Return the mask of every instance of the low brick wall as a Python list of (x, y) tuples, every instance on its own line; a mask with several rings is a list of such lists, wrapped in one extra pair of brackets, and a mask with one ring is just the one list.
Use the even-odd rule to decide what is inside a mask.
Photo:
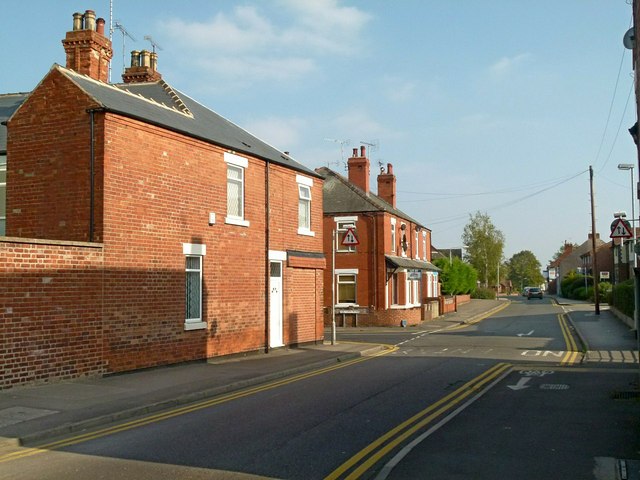
[(20, 385), (74, 378), (86, 375), (95, 375), (104, 373), (102, 322), (102, 277), (103, 249), (101, 244), (49, 241), (0, 237), (0, 366), (0, 390)]

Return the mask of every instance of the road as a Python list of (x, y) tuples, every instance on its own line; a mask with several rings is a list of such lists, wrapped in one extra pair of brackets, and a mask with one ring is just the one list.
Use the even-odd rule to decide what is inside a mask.
[(393, 345), (382, 355), (361, 359), (282, 382), (267, 385), (97, 431), (49, 442), (45, 447), (15, 449), (10, 461), (0, 462), (0, 478), (22, 479), (137, 478), (207, 479), (212, 478), (272, 478), (301, 479), (386, 478), (401, 479), (588, 478), (607, 479), (614, 470), (614, 458), (638, 458), (638, 401), (612, 398), (612, 392), (629, 390), (637, 378), (637, 369), (593, 369), (581, 367), (577, 345), (564, 312), (547, 299), (531, 301), (515, 297), (506, 309), (477, 323), (437, 332), (381, 329), (341, 331), (339, 341), (361, 341)]

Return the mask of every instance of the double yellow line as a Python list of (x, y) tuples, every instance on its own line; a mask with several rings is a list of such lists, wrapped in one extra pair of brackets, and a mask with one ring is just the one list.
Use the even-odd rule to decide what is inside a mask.
[(578, 357), (580, 353), (569, 326), (567, 322), (566, 316), (564, 313), (558, 315), (559, 322), (565, 342), (566, 346), (566, 352), (561, 361), (561, 366), (571, 365), (576, 363)]
[(398, 347), (384, 345), (384, 349), (370, 356), (360, 357), (323, 368), (287, 377), (270, 383), (248, 388), (203, 401), (176, 408), (120, 424), (104, 428), (65, 439), (41, 445), (36, 448), (22, 448), (17, 451), (0, 456), (0, 463), (7, 462), (27, 457), (77, 444), (161, 421), (207, 408), (276, 388), (312, 377), (320, 375), (394, 352)]
[(473, 325), (497, 313), (506, 308), (510, 305), (511, 301), (507, 300), (501, 305), (494, 309), (467, 322), (456, 325), (445, 329), (445, 331), (449, 331), (463, 329), (471, 325)]
[(478, 394), (490, 383), (497, 380), (511, 370), (512, 365), (505, 363), (499, 363), (454, 391), (389, 431), (363, 449), (327, 476), (324, 480), (354, 480), (359, 478), (391, 451), (401, 445), (408, 439), (446, 413), (452, 410), (470, 396)]

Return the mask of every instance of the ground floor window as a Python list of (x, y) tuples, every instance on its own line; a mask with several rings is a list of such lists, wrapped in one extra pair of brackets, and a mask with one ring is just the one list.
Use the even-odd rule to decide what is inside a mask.
[(203, 314), (202, 310), (203, 300), (203, 283), (202, 279), (203, 267), (203, 257), (206, 252), (206, 246), (198, 244), (183, 244), (183, 252), (185, 255), (185, 330), (189, 330), (206, 328), (206, 322), (203, 321)]
[(356, 274), (337, 274), (337, 304), (356, 304)]

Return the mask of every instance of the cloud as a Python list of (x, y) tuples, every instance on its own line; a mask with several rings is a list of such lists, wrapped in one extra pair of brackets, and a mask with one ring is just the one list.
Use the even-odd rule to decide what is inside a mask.
[(268, 139), (269, 144), (282, 151), (289, 151), (294, 152), (300, 144), (300, 140), (303, 132), (307, 129), (307, 122), (299, 118), (283, 118), (271, 116), (264, 118), (246, 122), (245, 123), (247, 130), (259, 138)]
[(211, 76), (209, 81), (227, 84), (237, 81), (243, 86), (262, 81), (295, 81), (318, 71), (321, 58), (334, 55), (347, 56), (357, 52), (362, 48), (360, 36), (371, 16), (357, 8), (340, 6), (337, 0), (317, 0), (300, 2), (292, 0), (275, 0), (266, 5), (281, 7), (268, 9), (261, 3), (262, 9), (254, 6), (239, 6), (228, 12), (219, 12), (209, 19), (190, 21), (174, 17), (158, 25), (178, 48), (190, 55), (185, 61), (198, 65)]
[(531, 58), (531, 54), (527, 53), (519, 54), (512, 57), (503, 57), (489, 67), (489, 73), (495, 78), (502, 78), (514, 72), (519, 67), (527, 62)]
[(388, 76), (384, 78), (384, 86), (387, 98), (395, 102), (405, 102), (413, 98), (417, 87), (415, 82), (405, 80), (397, 77)]

